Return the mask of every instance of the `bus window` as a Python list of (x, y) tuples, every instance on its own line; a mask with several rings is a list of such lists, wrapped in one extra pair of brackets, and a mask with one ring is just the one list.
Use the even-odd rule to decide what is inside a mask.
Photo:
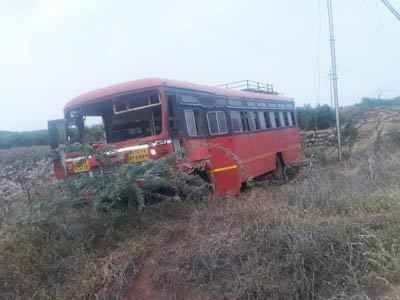
[(283, 116), (283, 112), (279, 112), (280, 124), (281, 126), (279, 127), (285, 127), (284, 117)]
[(83, 141), (85, 143), (90, 143), (88, 144), (97, 143), (105, 143), (106, 141), (105, 131), (104, 120), (102, 116), (87, 116), (84, 118), (84, 122)]
[(243, 129), (240, 112), (236, 111), (230, 111), (230, 113), (232, 129), (233, 132), (242, 132), (243, 130)]
[(151, 107), (161, 105), (160, 101), (160, 97), (158, 93), (154, 93), (150, 94), (137, 94), (139, 95), (132, 94), (122, 95), (117, 97), (113, 105), (114, 114), (119, 114), (137, 110), (142, 110)]
[(225, 134), (228, 133), (228, 129), (226, 116), (225, 112), (222, 111), (218, 111), (217, 113), (217, 117), (219, 129), (219, 133), (221, 134)]
[(264, 117), (265, 121), (266, 128), (268, 129), (272, 127), (271, 121), (271, 117), (269, 112), (263, 112)]
[(271, 123), (271, 128), (277, 128), (277, 125), (275, 121), (275, 113), (273, 112), (269, 112), (270, 119)]
[(161, 106), (157, 104), (156, 106), (147, 106), (143, 108), (136, 108), (132, 110), (128, 109), (129, 110), (119, 111), (116, 115), (115, 111), (109, 123), (110, 131), (109, 135), (112, 143), (138, 138), (158, 135), (161, 133), (162, 125), (162, 117)]
[(175, 134), (177, 130), (177, 120), (175, 114), (175, 109), (174, 107), (177, 100), (176, 99), (176, 95), (168, 95), (168, 115), (169, 129), (171, 133), (171, 134)]
[(257, 113), (255, 112), (248, 112), (249, 122), (251, 132), (252, 131), (254, 131), (260, 129), (259, 122), (258, 123)]
[(274, 112), (274, 116), (275, 124), (276, 126), (274, 127), (278, 128), (282, 127), (281, 121), (280, 114), (279, 112)]
[(296, 121), (295, 114), (293, 111), (291, 112), (290, 113), (292, 121), (292, 125), (295, 126), (296, 126)]
[(288, 114), (288, 112), (283, 112), (284, 125), (285, 127), (289, 127), (290, 125)]
[(196, 119), (195, 112), (192, 110), (185, 110), (184, 112), (187, 130), (188, 135), (193, 137), (198, 136), (198, 127), (196, 123)]
[(207, 117), (209, 129), (209, 131), (211, 135), (215, 135), (226, 134), (228, 131), (227, 122), (225, 112), (221, 111), (212, 111), (214, 112), (209, 112), (207, 113)]
[(290, 112), (287, 112), (289, 125), (291, 128), (293, 126), (293, 122), (292, 117)]
[(258, 113), (256, 112), (252, 113), (254, 114), (255, 128), (256, 130), (260, 130), (261, 129), (261, 125)]
[(261, 130), (262, 129), (266, 129), (266, 122), (265, 117), (263, 112), (258, 112), (258, 117), (260, 125)]
[(250, 130), (250, 126), (249, 121), (248, 112), (240, 112), (240, 113), (242, 124), (243, 131), (248, 131)]

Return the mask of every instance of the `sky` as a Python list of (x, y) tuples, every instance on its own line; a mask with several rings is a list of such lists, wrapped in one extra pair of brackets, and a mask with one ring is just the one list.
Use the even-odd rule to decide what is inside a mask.
[[(330, 58), (326, 0), (200, 0), (118, 0), (0, 0), (0, 130), (33, 130), (46, 128), (48, 119), (62, 118), (63, 107), (68, 100), (84, 92), (121, 82), (148, 77), (160, 77), (213, 85), (244, 79), (271, 82), (280, 93), (293, 97), (298, 105), (330, 103), (330, 87), (329, 80)], [(363, 97), (392, 97), (400, 95), (399, 75), (400, 53), (400, 24), (379, 0), (333, 0), (335, 24), (340, 101), (341, 105), (353, 104)], [(400, 0), (391, 1), (400, 11)]]

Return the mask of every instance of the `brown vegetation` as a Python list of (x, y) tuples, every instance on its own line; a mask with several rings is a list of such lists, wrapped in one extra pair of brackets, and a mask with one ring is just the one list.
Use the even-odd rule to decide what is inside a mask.
[[(334, 150), (322, 148), (307, 149), (313, 163), (299, 172), (288, 184), (278, 185), (267, 180), (256, 182), (238, 198), (209, 201), (179, 201), (183, 197), (174, 197), (169, 201), (154, 205), (141, 212), (135, 209), (98, 211), (91, 206), (59, 205), (67, 203), (71, 194), (55, 193), (46, 148), (0, 151), (0, 254), (0, 299), (122, 299), (127, 296), (131, 299), (347, 299), (397, 299), (400, 282), (400, 207), (399, 190), (400, 170), (399, 132), (394, 123), (386, 118), (371, 120), (367, 117), (358, 128), (359, 134), (355, 143), (348, 147), (349, 154), (344, 162), (336, 164)], [(182, 179), (177, 175), (174, 180), (178, 186)], [(370, 134), (364, 133), (370, 128)]]

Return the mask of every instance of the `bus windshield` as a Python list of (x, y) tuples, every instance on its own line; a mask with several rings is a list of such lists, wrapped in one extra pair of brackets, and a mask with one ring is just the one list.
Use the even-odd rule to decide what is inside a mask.
[(161, 113), (161, 105), (150, 107), (131, 111), (113, 115), (113, 116), (109, 125), (110, 132), (109, 137), (111, 143), (118, 142), (130, 139), (140, 138), (157, 135), (161, 133), (161, 126), (162, 122)]
[[(158, 135), (161, 133), (162, 121), (162, 114), (160, 98), (158, 92), (149, 92), (138, 94), (127, 94), (116, 97), (108, 101), (101, 102), (91, 105), (85, 106), (73, 111), (68, 112), (66, 116), (68, 126), (67, 131), (69, 138), (69, 142), (89, 143), (105, 141), (102, 137), (106, 137), (106, 143), (114, 143), (132, 139), (140, 138)], [(98, 122), (91, 122), (93, 118)], [(103, 136), (100, 131), (103, 131)]]
[(157, 135), (161, 133), (162, 116), (160, 98), (159, 93), (152, 92), (150, 93), (122, 95), (113, 100), (113, 112), (110, 124), (108, 124), (109, 134), (109, 139), (111, 143), (118, 142), (130, 139), (140, 138)]

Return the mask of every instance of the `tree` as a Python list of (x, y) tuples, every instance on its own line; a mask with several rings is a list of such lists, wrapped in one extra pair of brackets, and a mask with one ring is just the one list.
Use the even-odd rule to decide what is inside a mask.
[(334, 126), (335, 122), (335, 114), (333, 110), (330, 106), (326, 105), (319, 105), (314, 108), (310, 105), (305, 105), (305, 106), (297, 108), (299, 124), (300, 128), (306, 130), (313, 130), (326, 129)]

